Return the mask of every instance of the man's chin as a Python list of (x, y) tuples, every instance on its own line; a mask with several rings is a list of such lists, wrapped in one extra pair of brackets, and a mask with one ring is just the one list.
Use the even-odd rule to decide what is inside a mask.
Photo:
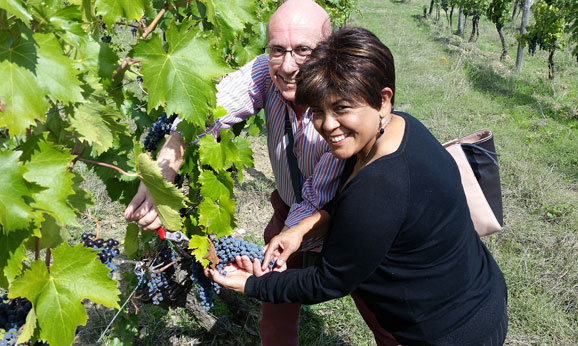
[(295, 100), (295, 96), (296, 92), (295, 88), (290, 88), (292, 89), (286, 89), (281, 91), (281, 95), (282, 95), (284, 99), (290, 102), (294, 102)]

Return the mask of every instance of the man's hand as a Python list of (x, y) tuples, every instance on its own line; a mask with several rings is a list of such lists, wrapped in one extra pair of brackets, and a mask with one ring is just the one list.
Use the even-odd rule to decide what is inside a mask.
[(161, 220), (158, 216), (156, 208), (154, 205), (153, 200), (150, 194), (143, 183), (141, 182), (137, 192), (125, 210), (124, 214), (125, 218), (128, 222), (136, 222), (141, 227), (146, 230), (155, 230), (162, 226)]
[(288, 258), (300, 248), (303, 237), (300, 232), (295, 232), (291, 229), (282, 232), (271, 239), (271, 240), (265, 247), (265, 252), (263, 264), (261, 268), (263, 270), (267, 270), (272, 257), (276, 259), (275, 264), (275, 268), (279, 268), (280, 266), (285, 265)]
[[(135, 222), (145, 230), (155, 230), (162, 226), (161, 220), (158, 217), (157, 209), (154, 205), (152, 196), (141, 181), (137, 192), (125, 210), (124, 214), (125, 218), (128, 222)], [(184, 142), (182, 138), (177, 132), (172, 132), (161, 149), (157, 158), (157, 163), (164, 178), (169, 182), (173, 182), (183, 162), (184, 146)]]

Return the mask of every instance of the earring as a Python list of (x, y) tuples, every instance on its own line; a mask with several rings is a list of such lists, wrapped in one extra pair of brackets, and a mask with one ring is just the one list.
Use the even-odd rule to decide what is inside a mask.
[(383, 136), (384, 130), (384, 128), (380, 128), (379, 132), (381, 136), (382, 134)]

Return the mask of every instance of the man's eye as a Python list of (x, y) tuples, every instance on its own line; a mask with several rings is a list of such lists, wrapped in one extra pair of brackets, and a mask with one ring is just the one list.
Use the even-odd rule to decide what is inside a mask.
[(311, 53), (312, 49), (308, 47), (304, 46), (300, 46), (302, 47), (298, 47), (294, 50), (295, 52), (296, 53), (300, 55), (307, 55)]
[(273, 55), (281, 55), (286, 51), (283, 48), (279, 47), (272, 47), (271, 46), (270, 51)]

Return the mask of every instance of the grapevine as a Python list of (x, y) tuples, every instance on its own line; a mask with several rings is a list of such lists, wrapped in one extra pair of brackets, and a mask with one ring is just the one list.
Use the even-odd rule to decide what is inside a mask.
[[(191, 240), (185, 252), (206, 267), (210, 262), (204, 258), (209, 248), (208, 234), (227, 236), (235, 227), (233, 188), (235, 178), (241, 180), (243, 169), (252, 166), (252, 153), (247, 139), (224, 129), (218, 141), (210, 134), (196, 141), (224, 110), (216, 106), (216, 83), (226, 74), (261, 53), (266, 39), (265, 24), (281, 0), (199, 0), (175, 2), (141, 1), (119, 2), (115, 0), (30, 2), (16, 0), (0, 2), (0, 171), (0, 287), (8, 291), (8, 299), (27, 299), (31, 306), (30, 320), (23, 325), (21, 335), (28, 335), (31, 342), (46, 341), (51, 345), (70, 345), (74, 340), (77, 327), (86, 324), (87, 315), (81, 304), (88, 299), (109, 308), (121, 308), (120, 292), (107, 267), (119, 261), (117, 248), (103, 249), (96, 235), (87, 233), (81, 244), (69, 245), (69, 230), (78, 226), (78, 220), (94, 202), (82, 185), (83, 177), (74, 166), (83, 161), (102, 181), (110, 198), (126, 206), (142, 182), (150, 191), (165, 229), (183, 231)], [(186, 143), (196, 143), (186, 148), (181, 175), (187, 177), (187, 189), (180, 189), (166, 179), (154, 157), (173, 114), (179, 114), (181, 121), (177, 129)], [(128, 260), (150, 259), (144, 251), (152, 251), (144, 236), (130, 223), (123, 242)], [(327, 0), (324, 5), (335, 20), (339, 14), (345, 21), (354, 9), (354, 0), (340, 1)], [(160, 275), (172, 287), (168, 269)], [(147, 279), (153, 280), (151, 268), (146, 266)], [(155, 273), (156, 288), (164, 286)], [(99, 247), (100, 255), (95, 254), (94, 246)], [(181, 210), (193, 210), (188, 214), (181, 214)]]

